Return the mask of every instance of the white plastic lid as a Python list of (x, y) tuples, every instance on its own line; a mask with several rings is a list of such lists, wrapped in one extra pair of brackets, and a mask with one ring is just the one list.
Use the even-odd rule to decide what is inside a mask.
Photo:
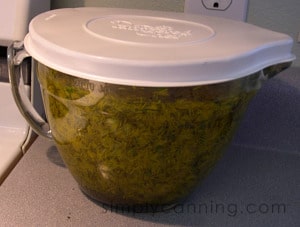
[(219, 18), (180, 13), (142, 10), (101, 8), (75, 8), (70, 9), (59, 9), (40, 14), (31, 21), (28, 34), (25, 39), (25, 47), (32, 57), (49, 67), (68, 74), (87, 79), (117, 84), (141, 86), (187, 86), (216, 83), (240, 78), (256, 72), (266, 67), (280, 63), (292, 61), (295, 57), (291, 52), (293, 41), (289, 36), (257, 27), (246, 23)]

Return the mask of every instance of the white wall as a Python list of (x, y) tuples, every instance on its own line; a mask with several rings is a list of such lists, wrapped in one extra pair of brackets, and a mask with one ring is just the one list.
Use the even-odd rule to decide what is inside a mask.
[(108, 7), (131, 8), (150, 9), (154, 10), (177, 11), (183, 11), (184, 7), (184, 0), (51, 0), (52, 2), (52, 7), (55, 8), (69, 7), (80, 6), (91, 6)]
[(294, 38), (295, 42), (293, 50), (297, 57), (296, 61), (295, 61), (293, 66), (300, 67), (300, 42), (297, 42), (298, 36), (300, 32), (300, 4), (299, 0), (249, 0), (248, 22), (273, 30), (285, 33), (289, 35)]
[[(248, 22), (258, 25), (265, 28), (288, 34), (295, 39), (295, 44), (293, 50), (298, 59), (294, 62), (294, 66), (300, 67), (300, 43), (297, 42), (298, 35), (300, 31), (300, 5), (299, 0), (249, 0)], [(113, 7), (134, 8), (139, 8), (159, 10), (178, 11), (184, 11), (184, 0), (52, 0), (52, 8), (72, 7), (87, 6)]]

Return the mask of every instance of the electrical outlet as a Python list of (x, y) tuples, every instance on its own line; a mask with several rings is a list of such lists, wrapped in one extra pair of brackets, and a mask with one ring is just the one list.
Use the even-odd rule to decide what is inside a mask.
[(205, 8), (209, 10), (216, 10), (223, 11), (227, 10), (230, 6), (232, 2), (232, 0), (222, 0), (218, 1), (214, 0), (202, 0), (202, 3)]
[(236, 20), (245, 21), (246, 21), (248, 6), (248, 0), (185, 0), (185, 7), (184, 11), (187, 13), (191, 13), (207, 15), (211, 16), (222, 17)]

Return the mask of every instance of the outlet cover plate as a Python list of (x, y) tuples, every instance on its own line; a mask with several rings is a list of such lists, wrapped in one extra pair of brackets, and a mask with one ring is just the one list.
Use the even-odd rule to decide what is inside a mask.
[(185, 7), (184, 12), (189, 13), (199, 14), (220, 17), (222, 17), (235, 20), (246, 21), (247, 16), (248, 4), (248, 0), (185, 0)]

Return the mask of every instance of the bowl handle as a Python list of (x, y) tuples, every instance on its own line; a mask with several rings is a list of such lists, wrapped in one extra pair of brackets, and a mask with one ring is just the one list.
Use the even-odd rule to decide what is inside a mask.
[(21, 66), (24, 59), (30, 56), (28, 52), (24, 49), (23, 42), (13, 42), (8, 48), (7, 56), (8, 62), (9, 78), (11, 86), (11, 90), (15, 101), (20, 112), (32, 128), (38, 135), (43, 136), (52, 140), (52, 136), (50, 128), (48, 124), (38, 113), (34, 108), (27, 95), (26, 95), (23, 77), (21, 70)]

